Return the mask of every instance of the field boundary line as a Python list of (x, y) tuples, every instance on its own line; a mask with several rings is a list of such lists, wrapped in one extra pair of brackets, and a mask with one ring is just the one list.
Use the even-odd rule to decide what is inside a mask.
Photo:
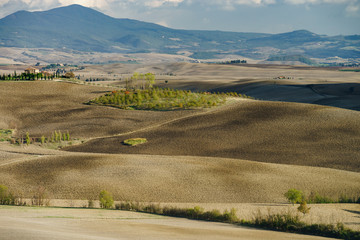
[(123, 136), (145, 131), (163, 126), (171, 123), (189, 118), (190, 118), (203, 115), (211, 114), (222, 111), (228, 107), (235, 105), (239, 102), (242, 101), (252, 101), (251, 99), (241, 98), (232, 98), (229, 102), (224, 104), (224, 105), (200, 112), (194, 114), (176, 118), (159, 123), (155, 124), (128, 132), (111, 135), (107, 136), (95, 137), (87, 139), (84, 143), (94, 140), (107, 138)]

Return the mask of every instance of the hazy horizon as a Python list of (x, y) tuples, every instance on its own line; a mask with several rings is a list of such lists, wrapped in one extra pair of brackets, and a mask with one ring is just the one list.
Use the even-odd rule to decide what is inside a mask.
[(159, 24), (171, 28), (193, 30), (214, 30), (240, 32), (281, 33), (304, 29), (319, 34), (325, 34), (331, 36), (360, 34), (360, 0), (229, 0), (225, 1), (213, 0), (205, 2), (198, 0), (105, 0), (101, 1), (93, 0), (0, 0), (0, 19), (19, 10), (36, 11), (42, 11), (73, 4), (78, 4), (95, 9), (107, 15), (117, 18), (129, 18)]

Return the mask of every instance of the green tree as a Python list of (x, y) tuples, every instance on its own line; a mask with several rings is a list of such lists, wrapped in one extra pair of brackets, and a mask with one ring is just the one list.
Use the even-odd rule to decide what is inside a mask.
[(26, 132), (26, 144), (29, 145), (30, 143), (30, 139), (29, 132)]
[(155, 75), (151, 73), (146, 73), (145, 75), (145, 79), (147, 83), (148, 88), (152, 88), (153, 86), (154, 83), (155, 85)]
[(130, 79), (132, 84), (135, 89), (138, 83), (139, 77), (140, 79), (140, 74), (138, 72), (134, 72)]
[(58, 142), (59, 135), (55, 129), (54, 134), (54, 141), (52, 142)]
[(69, 131), (67, 131), (66, 136), (66, 140), (69, 141), (70, 141), (70, 136)]
[(64, 75), (66, 79), (67, 78), (75, 78), (75, 74), (74, 73), (70, 71), (71, 72), (68, 72)]
[(284, 195), (288, 200), (290, 202), (294, 205), (296, 203), (301, 203), (303, 201), (304, 197), (303, 193), (302, 192), (302, 191), (294, 189), (289, 189)]
[(113, 204), (114, 203), (113, 198), (111, 193), (105, 190), (101, 191), (99, 195), (100, 205), (101, 208), (109, 209), (112, 208)]
[(8, 188), (6, 186), (2, 185), (0, 185), (0, 205), (6, 204), (8, 200)]

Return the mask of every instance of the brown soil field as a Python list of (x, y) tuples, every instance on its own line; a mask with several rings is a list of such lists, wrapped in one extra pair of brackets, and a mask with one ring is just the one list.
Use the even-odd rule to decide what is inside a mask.
[(175, 218), (156, 216), (148, 214), (119, 211), (113, 211), (93, 209), (75, 209), (53, 208), (7, 207), (0, 207), (0, 240), (16, 239), (57, 239), (55, 240), (70, 239), (78, 240), (87, 239), (147, 239), (151, 240), (166, 239), (199, 239), (214, 240), (221, 239), (230, 240), (234, 239), (241, 240), (259, 240), (265, 238), (271, 240), (324, 240), (329, 238), (261, 230), (220, 223), (216, 223)]
[[(97, 199), (100, 191), (105, 189), (113, 193), (116, 200), (178, 204), (200, 203), (206, 206), (217, 204), (222, 207), (242, 203), (286, 204), (284, 193), (291, 188), (301, 189), (307, 194), (318, 192), (329, 197), (337, 198), (342, 194), (359, 197), (360, 191), (360, 111), (360, 99), (359, 74), (328, 69), (281, 66), (237, 66), (177, 63), (158, 65), (121, 65), (89, 66), (75, 74), (124, 75), (137, 71), (159, 73), (157, 85), (196, 90), (229, 90), (242, 92), (260, 99), (290, 101), (297, 103), (256, 100), (232, 100), (226, 105), (210, 109), (178, 111), (130, 111), (101, 106), (87, 105), (82, 104), (115, 88), (46, 81), (24, 82), (0, 82), (0, 129), (15, 129), (14, 136), (21, 137), (28, 131), (32, 137), (49, 136), (54, 130), (69, 131), (72, 138), (78, 138), (83, 144), (70, 146), (61, 151), (48, 149), (38, 146), (17, 146), (0, 142), (0, 184), (8, 186), (10, 190), (30, 199), (39, 186), (45, 187), (50, 199)], [(118, 228), (127, 229), (132, 224), (137, 225), (123, 235), (125, 239), (150, 235), (154, 239), (169, 238), (171, 231), (176, 231), (180, 239), (197, 239), (193, 234), (209, 239), (240, 237), (238, 233), (208, 232), (197, 228), (188, 230), (180, 223), (164, 226), (155, 222), (126, 223), (123, 227), (119, 226), (116, 219), (83, 221), (59, 217), (59, 214), (45, 213), (46, 216), (57, 216), (42, 219), (39, 215), (27, 215), (39, 220), (30, 226), (26, 226), (32, 219), (27, 220), (17, 213), (18, 217), (12, 218), (13, 213), (0, 209), (0, 227), (5, 237), (15, 233), (15, 222), (19, 223), (15, 239), (25, 236), (38, 236), (44, 239), (58, 234), (59, 238), (85, 239), (92, 233), (99, 238), (113, 237), (117, 230), (107, 235), (102, 229)], [(340, 219), (351, 226), (359, 226), (358, 217), (359, 209), (343, 206)], [(147, 143), (132, 147), (123, 145), (121, 141), (133, 137), (147, 138)], [(40, 229), (45, 223), (51, 226), (47, 232)], [(88, 233), (95, 222), (99, 224), (97, 229)], [(252, 231), (253, 236), (263, 239), (264, 233), (257, 235)], [(289, 76), (289, 79), (273, 79), (279, 76)], [(314, 218), (321, 214), (314, 207)], [(77, 226), (84, 234), (76, 235)], [(283, 239), (296, 239), (291, 234)], [(273, 239), (282, 239), (278, 234), (274, 235)], [(59, 213), (68, 216), (63, 208)], [(1, 67), (10, 71), (11, 66)], [(62, 231), (55, 227), (60, 224)], [(328, 205), (333, 210), (338, 207)], [(317, 103), (325, 106), (305, 103)], [(124, 83), (119, 81), (113, 85)], [(162, 230), (165, 235), (159, 235)]]
[[(225, 157), (286, 164), (327, 167), (360, 172), (360, 152), (358, 146), (360, 146), (360, 112), (336, 108), (305, 104), (253, 101), (239, 101), (206, 114), (191, 116), (148, 130), (140, 130), (134, 133), (113, 137), (96, 139), (81, 145), (65, 148), (69, 151), (84, 152), (171, 155)], [(132, 147), (124, 145), (121, 141), (134, 137), (143, 137), (148, 139), (148, 143)]]
[(69, 131), (73, 137), (82, 138), (111, 135), (123, 132), (134, 130), (148, 125), (193, 113), (190, 111), (185, 111), (181, 112), (177, 111), (160, 112), (150, 111), (120, 111), (114, 108), (84, 105), (83, 103), (112, 90), (111, 88), (99, 87), (57, 82), (45, 81), (40, 81), (36, 82), (0, 82), (0, 128), (9, 129), (17, 129), (17, 136), (24, 136), (27, 131), (33, 137), (49, 136), (54, 130)]
[(118, 155), (110, 154), (102, 154), (68, 153), (63, 155), (53, 156), (44, 156), (16, 159), (12, 162), (0, 163), (0, 170), (1, 182), (12, 190), (27, 198), (31, 198), (39, 186), (46, 187), (50, 198), (67, 199), (97, 199), (99, 192), (105, 189), (111, 192), (116, 200), (150, 202), (194, 202), (203, 203), (278, 202), (287, 203), (283, 195), (290, 188), (302, 189), (306, 195), (315, 192), (331, 197), (338, 198), (342, 193), (351, 196), (358, 196), (360, 186), (360, 174), (353, 172), (324, 168), (263, 163), (236, 159), (181, 156)]

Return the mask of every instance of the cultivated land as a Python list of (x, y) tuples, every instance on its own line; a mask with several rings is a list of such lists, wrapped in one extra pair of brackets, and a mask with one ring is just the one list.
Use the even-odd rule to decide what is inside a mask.
[(151, 239), (197, 239), (208, 239), (212, 240), (223, 239), (230, 240), (235, 239), (246, 240), (250, 239), (259, 240), (264, 238), (274, 240), (324, 240), (328, 238), (286, 233), (267, 231), (225, 224), (157, 216), (147, 214), (119, 211), (111, 211), (92, 209), (64, 209), (17, 207), (0, 207), (0, 230), (1, 232), (0, 239), (77, 239)]
[[(240, 218), (251, 218), (251, 213), (245, 213), (243, 209), (264, 208), (255, 204), (250, 208), (245, 203), (267, 203), (266, 208), (279, 212), (279, 203), (283, 210), (289, 208), (283, 195), (290, 188), (302, 189), (307, 195), (313, 192), (335, 198), (343, 194), (350, 196), (359, 196), (360, 182), (359, 148), (360, 144), (360, 112), (353, 110), (359, 107), (359, 74), (334, 70), (284, 66), (270, 67), (209, 65), (203, 64), (131, 65), (87, 66), (76, 74), (87, 76), (96, 75), (108, 78), (101, 86), (42, 81), (30, 82), (0, 82), (0, 129), (15, 129), (14, 136), (21, 137), (28, 131), (32, 137), (49, 136), (54, 130), (69, 131), (72, 138), (85, 143), (66, 147), (63, 151), (47, 149), (36, 145), (20, 146), (0, 142), (0, 183), (30, 199), (38, 186), (45, 187), (51, 199), (97, 199), (100, 191), (105, 189), (113, 193), (116, 201), (156, 202), (182, 206), (188, 204), (220, 209), (236, 207)], [(82, 104), (112, 90), (124, 83), (124, 77), (133, 71), (144, 72), (156, 72), (160, 86), (175, 87), (182, 89), (202, 90), (233, 89), (262, 99), (292, 101), (287, 103), (245, 99), (232, 99), (222, 106), (208, 109), (165, 111), (130, 111), (110, 107)], [(358, 216), (360, 210), (358, 205), (313, 205), (307, 222), (344, 222), (346, 226), (357, 229), (360, 223)], [(147, 142), (133, 147), (124, 145), (123, 141), (130, 138), (146, 138)], [(58, 222), (68, 227), (70, 219), (50, 219), (51, 224)], [(0, 211), (10, 216), (17, 210), (3, 207)], [(88, 223), (79, 220), (82, 229), (87, 235)], [(122, 77), (122, 81), (109, 81), (115, 75)], [(202, 234), (195, 229), (189, 229), (193, 235)], [(19, 234), (26, 234), (29, 229), (23, 227)], [(156, 221), (152, 223), (158, 228), (164, 227)], [(291, 79), (273, 79), (285, 75)], [(319, 103), (332, 106), (313, 105), (305, 103)], [(177, 227), (181, 228), (184, 220), (179, 220)], [(190, 236), (180, 232), (179, 238)], [(75, 234), (71, 229), (62, 233)], [(11, 66), (5, 66), (6, 70), (11, 72)], [(0, 221), (9, 221), (5, 216)], [(7, 229), (13, 229), (10, 222)]]

